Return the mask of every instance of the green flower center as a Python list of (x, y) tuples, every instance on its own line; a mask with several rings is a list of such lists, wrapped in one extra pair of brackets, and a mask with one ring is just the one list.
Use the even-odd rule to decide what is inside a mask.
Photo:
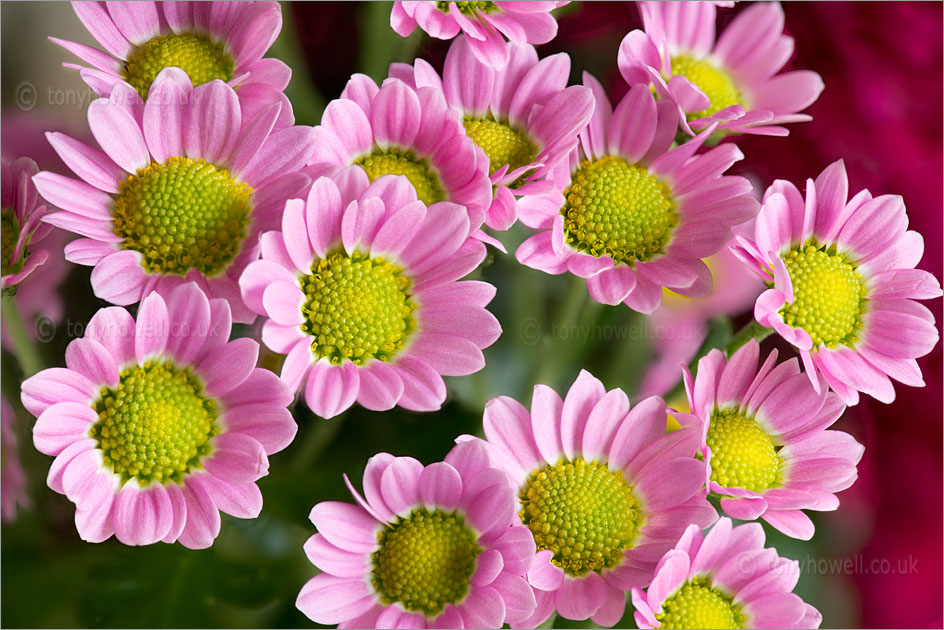
[(709, 107), (705, 110), (687, 115), (688, 121), (709, 116), (729, 106), (739, 104), (743, 105), (741, 95), (729, 74), (713, 65), (710, 61), (703, 59), (698, 59), (685, 55), (672, 56), (670, 61), (673, 75), (679, 75), (686, 78), (702, 90), (710, 101)]
[[(493, 116), (489, 115), (483, 119), (475, 119), (469, 116), (465, 117), (463, 123), (467, 134), (475, 144), (482, 148), (490, 162), (489, 169), (489, 176), (507, 164), (510, 172), (533, 162), (537, 152), (536, 146), (530, 139), (527, 133), (522, 130), (516, 129), (505, 123), (496, 121)], [(513, 187), (519, 186), (523, 181), (519, 180), (514, 183)]]
[(490, 13), (498, 9), (492, 1), (459, 1), (455, 2), (437, 1), (436, 5), (439, 10), (445, 13), (449, 13), (449, 4), (455, 4), (463, 14), (474, 17), (477, 12)]
[(570, 575), (583, 576), (589, 571), (600, 571), (619, 565), (623, 558), (622, 550), (632, 548), (642, 520), (641, 508), (621, 471), (610, 471), (605, 463), (578, 458), (573, 461), (561, 459), (554, 465), (549, 464), (532, 472), (527, 479), (519, 496), (522, 506), (520, 517), (533, 534), (538, 550), (548, 549), (553, 552), (552, 562)]
[(26, 256), (25, 249), (19, 260), (14, 261), (13, 258), (20, 231), (20, 226), (14, 211), (11, 209), (4, 208), (0, 213), (0, 236), (2, 236), (2, 244), (0, 244), (0, 255), (2, 255), (2, 261), (0, 261), (0, 273), (4, 276), (13, 273), (17, 273), (22, 269)]
[(781, 481), (781, 459), (778, 454), (778, 449), (772, 438), (755, 419), (749, 418), (736, 409), (717, 410), (712, 414), (707, 434), (707, 443), (711, 450), (711, 480), (725, 487), (742, 488), (758, 492), (776, 487)]
[(631, 165), (619, 157), (609, 155), (595, 160), (583, 160), (573, 175), (571, 185), (564, 192), (566, 202), (561, 212), (565, 219), (564, 228), (566, 242), (573, 248), (596, 257), (608, 255), (617, 263), (632, 265), (637, 261), (646, 261), (662, 251), (670, 240), (672, 229), (680, 222), (675, 210), (676, 205), (668, 186), (641, 166)]
[(408, 516), (378, 533), (379, 549), (372, 554), (373, 568), (371, 583), (385, 606), (399, 602), (406, 610), (424, 613), (429, 618), (439, 614), (447, 604), (455, 604), (464, 599), (468, 592), (470, 579), (475, 569), (477, 555), (483, 550), (476, 544), (477, 536), (460, 514), (417, 508)]
[(814, 347), (824, 343), (829, 349), (839, 344), (853, 345), (862, 326), (861, 316), (865, 306), (865, 298), (861, 275), (845, 255), (813, 244), (802, 245), (786, 254), (783, 259), (793, 287), (794, 301), (784, 306), (781, 312), (785, 322), (791, 327), (805, 330), (812, 339)]
[(746, 617), (739, 605), (733, 603), (733, 599), (710, 585), (710, 580), (696, 576), (689, 580), (662, 603), (663, 612), (655, 615), (662, 629), (735, 629), (745, 627)]
[(221, 431), (216, 421), (218, 415), (217, 402), (203, 394), (201, 381), (187, 368), (178, 368), (171, 362), (148, 362), (141, 366), (134, 366), (120, 372), (120, 383), (114, 388), (102, 387), (100, 398), (94, 406), (99, 418), (90, 431), (90, 435), (97, 440), (103, 453), (105, 465), (125, 479), (136, 477), (143, 486), (151, 482), (180, 481), (183, 474), (200, 466), (200, 459), (210, 453), (209, 439)]
[(221, 272), (234, 258), (240, 250), (249, 220), (251, 187), (232, 178), (228, 171), (198, 159), (174, 156), (161, 163), (153, 163), (126, 178), (120, 186), (113, 213), (114, 233), (123, 239), (123, 248), (140, 252), (143, 256), (143, 265), (148, 272), (184, 275), (192, 268), (208, 276)]
[(136, 46), (129, 56), (123, 67), (123, 78), (141, 94), (142, 98), (147, 99), (149, 88), (156, 77), (165, 67), (178, 67), (185, 71), (195, 86), (217, 79), (228, 81), (232, 79), (236, 64), (222, 42), (215, 41), (206, 35), (188, 32), (177, 34), (165, 34), (159, 35), (140, 46)]
[(416, 191), (418, 199), (428, 206), (434, 203), (447, 200), (439, 177), (430, 166), (427, 159), (417, 157), (412, 151), (392, 147), (387, 149), (375, 149), (372, 154), (355, 159), (355, 163), (361, 165), (366, 172), (370, 183), (383, 175), (401, 175), (406, 177), (413, 186)]
[(320, 357), (326, 357), (336, 365), (346, 358), (359, 365), (372, 358), (389, 362), (403, 347), (408, 337), (416, 328), (416, 322), (412, 314), (417, 307), (410, 292), (411, 282), (402, 272), (402, 268), (388, 262), (381, 257), (371, 258), (355, 250), (350, 257), (343, 252), (332, 253), (325, 259), (315, 260), (310, 274), (300, 279), (301, 287), (306, 296), (306, 302), (301, 308), (306, 320), (301, 326), (301, 330), (312, 337), (311, 345), (313, 353)]

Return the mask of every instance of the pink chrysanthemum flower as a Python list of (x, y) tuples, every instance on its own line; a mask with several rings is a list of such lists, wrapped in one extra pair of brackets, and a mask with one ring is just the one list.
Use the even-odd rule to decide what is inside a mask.
[(668, 101), (656, 101), (647, 86), (633, 86), (614, 111), (600, 83), (586, 73), (583, 82), (594, 91), (596, 107), (589, 125), (580, 135), (580, 148), (571, 155), (569, 180), (565, 172), (564, 206), (537, 205), (519, 207), (519, 216), (523, 224), (542, 231), (521, 244), (515, 255), (522, 264), (553, 274), (569, 272), (585, 279), (592, 299), (611, 306), (622, 302), (634, 310), (650, 314), (661, 302), (663, 286), (687, 297), (701, 297), (711, 293), (712, 275), (702, 259), (719, 251), (731, 238), (731, 226), (750, 219), (757, 213), (758, 203), (750, 194), (751, 184), (743, 177), (723, 176), (723, 172), (744, 155), (732, 144), (724, 144), (702, 154), (694, 155), (711, 130), (670, 151), (677, 127), (674, 111)]
[(486, 220), (486, 211), (491, 203), (492, 191), (488, 173), (489, 162), (483, 151), (466, 135), (460, 116), (447, 105), (441, 89), (424, 87), (414, 90), (401, 80), (388, 78), (380, 88), (367, 76), (357, 73), (350, 80), (339, 98), (328, 104), (316, 132), (315, 150), (309, 162), (319, 168), (330, 167), (343, 168), (355, 163), (363, 169), (371, 182), (384, 175), (404, 175), (415, 189), (418, 199), (428, 206), (441, 201), (449, 201), (466, 207), (473, 232)]
[(630, 85), (651, 83), (660, 99), (666, 99), (675, 106), (683, 129), (692, 135), (714, 123), (723, 131), (767, 135), (788, 135), (782, 124), (810, 121), (811, 116), (798, 113), (816, 101), (824, 86), (821, 77), (813, 71), (800, 70), (777, 74), (793, 53), (794, 40), (783, 33), (784, 15), (779, 2), (762, 2), (749, 7), (735, 18), (715, 42), (715, 5), (709, 2), (638, 2), (646, 31), (634, 30), (624, 38), (619, 50), (618, 64), (623, 77)]
[(48, 475), (48, 485), (76, 503), (76, 526), (83, 541), (102, 542), (113, 534), (126, 545), (178, 542), (191, 549), (211, 546), (220, 529), (219, 510), (240, 518), (256, 518), (262, 506), (262, 495), (254, 482), (268, 473), (268, 456), (291, 443), (297, 428), (287, 408), (293, 397), (274, 373), (255, 367), (259, 345), (248, 337), (229, 342), (231, 315), (226, 300), (209, 300), (194, 282), (173, 288), (165, 297), (153, 292), (142, 301), (135, 320), (123, 307), (109, 307), (98, 311), (88, 323), (85, 336), (68, 344), (65, 368), (49, 368), (22, 382), (22, 401), (27, 410), (38, 418), (33, 429), (34, 445), (42, 452), (56, 457)]
[(315, 505), (309, 517), (319, 531), (304, 544), (308, 559), (323, 572), (305, 583), (295, 605), (318, 624), (338, 624), (338, 628), (501, 628), (503, 623), (519, 623), (532, 615), (536, 601), (525, 578), (534, 554), (534, 544), (528, 531), (515, 517), (515, 496), (503, 472), (489, 467), (488, 455), (478, 443), (457, 444), (444, 461), (425, 466), (413, 458), (380, 453), (369, 460), (363, 478), (364, 498), (344, 478), (358, 505), (329, 501)]
[(154, 289), (165, 291), (184, 282), (196, 281), (209, 296), (228, 299), (235, 322), (251, 322), (255, 316), (242, 305), (237, 280), (245, 265), (258, 257), (258, 233), (277, 225), (286, 199), (299, 193), (310, 181), (300, 170), (312, 152), (313, 128), (298, 126), (273, 129), (280, 107), (277, 102), (244, 119), (241, 99), (223, 81), (213, 81), (193, 88), (184, 72), (169, 67), (156, 79), (147, 105), (129, 88), (119, 83), (109, 99), (98, 99), (88, 107), (90, 129), (104, 152), (57, 132), (46, 135), (62, 159), (83, 181), (44, 171), (33, 178), (42, 196), (63, 210), (47, 215), (43, 220), (84, 237), (66, 246), (66, 258), (73, 263), (94, 266), (90, 279), (96, 296), (118, 305), (134, 304)]
[(219, 79), (236, 88), (244, 102), (281, 102), (283, 122), (290, 122), (291, 109), (286, 98), (280, 94), (290, 82), (291, 70), (283, 61), (262, 57), (279, 34), (282, 24), (281, 9), (278, 2), (148, 2), (72, 2), (75, 13), (90, 33), (107, 52), (75, 42), (49, 38), (92, 67), (66, 63), (65, 66), (79, 70), (81, 78), (100, 96), (109, 97), (118, 83), (132, 87), (146, 100), (152, 85), (163, 69), (173, 67), (183, 69), (195, 86)]
[(18, 440), (14, 429), (15, 413), (8, 401), (0, 396), (0, 447), (2, 447), (2, 467), (0, 467), (0, 516), (3, 522), (14, 522), (17, 517), (18, 508), (29, 508), (31, 503), (27, 490), (27, 480), (18, 451)]
[(387, 410), (396, 405), (421, 412), (439, 409), (447, 393), (441, 375), (456, 376), (474, 373), (485, 366), (482, 349), (492, 344), (502, 332), (498, 321), (484, 308), (495, 295), (495, 287), (479, 281), (455, 282), (477, 267), (485, 257), (484, 245), (468, 237), (470, 222), (461, 208), (447, 201), (424, 206), (405, 176), (384, 176), (370, 183), (362, 168), (353, 166), (314, 181), (306, 202), (296, 198), (286, 204), (281, 231), (266, 232), (261, 239), (262, 259), (249, 264), (240, 280), (243, 298), (252, 310), (267, 317), (261, 338), (270, 349), (287, 355), (280, 376), (294, 392), (304, 385), (306, 403), (316, 414), (329, 419), (357, 402), (371, 410)]
[(569, 1), (516, 1), (470, 2), (396, 1), (391, 12), (391, 28), (403, 37), (409, 36), (417, 26), (434, 38), (445, 40), (453, 39), (462, 31), (468, 38), (472, 53), (484, 64), (499, 69), (504, 67), (509, 61), (510, 53), (505, 38), (516, 44), (543, 44), (552, 40), (557, 34), (557, 22), (550, 12), (569, 3)]
[(554, 167), (567, 159), (577, 143), (578, 133), (587, 125), (593, 110), (593, 95), (587, 87), (567, 86), (570, 70), (570, 57), (562, 53), (540, 60), (531, 45), (511, 46), (511, 62), (502, 69), (496, 70), (482, 63), (471, 53), (468, 37), (460, 36), (452, 44), (446, 58), (442, 78), (423, 59), (417, 59), (414, 65), (391, 64), (390, 74), (414, 87), (433, 87), (444, 93), (447, 103), (461, 114), (466, 134), (483, 150), (489, 162), (488, 170), (494, 190), (486, 221), (489, 226), (504, 231), (517, 220), (517, 205), (551, 205), (558, 209), (564, 203), (560, 189), (550, 176)]
[(722, 498), (721, 505), (727, 514), (741, 520), (753, 520), (760, 517), (788, 536), (808, 540), (814, 535), (814, 524), (802, 510), (828, 511), (837, 509), (839, 502), (835, 493), (851, 486), (858, 476), (856, 467), (865, 449), (848, 433), (824, 430), (836, 421), (846, 408), (838, 396), (823, 385), (817, 393), (800, 369), (796, 357), (776, 366), (777, 352), (773, 351), (758, 370), (759, 344), (753, 339), (726, 360), (721, 350), (713, 350), (699, 361), (696, 378), (684, 368), (684, 380), (691, 413), (673, 413), (680, 423), (693, 429), (702, 437), (702, 452), (709, 465), (709, 490)]
[(800, 570), (798, 561), (779, 557), (775, 548), (764, 548), (765, 536), (761, 524), (751, 523), (733, 527), (730, 519), (722, 517), (706, 535), (698, 525), (691, 525), (671, 551), (660, 560), (651, 584), (644, 594), (638, 587), (631, 592), (638, 628), (818, 628), (822, 620), (820, 612), (792, 592), (799, 578)]
[(32, 178), (38, 171), (36, 163), (31, 158), (21, 157), (10, 163), (2, 162), (2, 201), (0, 213), (0, 226), (2, 230), (2, 252), (0, 285), (4, 294), (15, 292), (15, 287), (29, 276), (32, 272), (45, 263), (50, 254), (45, 250), (33, 247), (48, 235), (52, 227), (41, 222), (47, 211), (47, 206), (41, 202)]
[[(670, 548), (690, 523), (709, 526), (718, 516), (704, 496), (705, 464), (695, 457), (700, 437), (690, 428), (666, 434), (666, 406), (660, 397), (650, 397), (632, 408), (623, 390), (605, 391), (603, 384), (583, 370), (564, 399), (544, 384), (535, 386), (530, 411), (513, 399), (501, 396), (486, 403), (484, 430), (492, 461), (506, 471), (517, 494), (519, 515), (536, 540), (537, 553), (528, 578), (535, 590), (537, 610), (521, 627), (540, 625), (555, 609), (566, 619), (591, 619), (601, 625), (614, 625), (624, 614), (626, 590), (647, 585), (658, 558)], [(482, 441), (466, 435), (459, 440)]]
[(778, 180), (766, 191), (752, 239), (738, 237), (732, 250), (766, 281), (770, 288), (759, 296), (754, 309), (758, 323), (772, 328), (799, 350), (813, 387), (819, 387), (819, 372), (848, 406), (856, 404), (861, 391), (883, 402), (892, 402), (896, 394), (889, 377), (911, 386), (925, 385), (915, 358), (929, 353), (939, 340), (932, 312), (914, 300), (941, 297), (941, 284), (932, 274), (915, 268), (925, 251), (921, 234), (907, 230), (908, 220), (901, 196), (883, 195), (875, 198), (865, 189), (848, 200), (848, 179), (842, 160), (829, 165), (815, 180), (808, 180), (805, 200), (793, 183)]

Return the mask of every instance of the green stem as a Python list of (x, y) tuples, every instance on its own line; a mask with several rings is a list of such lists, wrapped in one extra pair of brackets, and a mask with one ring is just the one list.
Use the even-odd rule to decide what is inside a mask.
[(2, 319), (5, 326), (13, 343), (14, 354), (18, 361), (23, 372), (24, 378), (32, 376), (43, 368), (43, 362), (36, 348), (28, 334), (14, 296), (3, 295), (2, 300)]
[(309, 412), (309, 420), (304, 428), (304, 438), (299, 447), (292, 457), (291, 470), (299, 471), (308, 469), (312, 462), (315, 462), (330, 445), (339, 432), (343, 421), (349, 413), (345, 412), (334, 418), (328, 420), (315, 416)]
[[(551, 343), (547, 348), (547, 355), (539, 367), (535, 382), (555, 386), (557, 378), (566, 361), (561, 361), (560, 357), (564, 354), (569, 354), (569, 348), (564, 347), (581, 338), (580, 331), (574, 329), (588, 299), (588, 293), (584, 279), (571, 275), (565, 295), (550, 320)], [(569, 341), (563, 342), (553, 338), (564, 336)]]
[(726, 348), (726, 353), (729, 357), (737, 350), (753, 339), (759, 342), (764, 340), (774, 332), (773, 329), (760, 324), (755, 320), (753, 320), (741, 329), (733, 338)]

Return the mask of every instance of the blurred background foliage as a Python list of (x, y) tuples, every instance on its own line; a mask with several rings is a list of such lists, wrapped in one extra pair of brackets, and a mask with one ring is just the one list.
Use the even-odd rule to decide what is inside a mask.
[[(471, 377), (446, 379), (451, 394), (441, 413), (369, 412), (357, 407), (328, 422), (296, 405), (299, 433), (293, 445), (271, 458), (270, 474), (258, 482), (266, 501), (261, 517), (250, 522), (224, 516), (221, 534), (212, 548), (194, 552), (177, 545), (127, 548), (113, 539), (97, 545), (83, 543), (75, 533), (72, 504), (44, 484), (51, 459), (32, 449), (29, 416), (19, 404), (20, 367), (5, 348), (2, 357), (2, 392), (17, 411), (18, 452), (26, 471), (30, 506), (2, 528), (0, 624), (10, 627), (312, 627), (293, 604), (299, 589), (314, 572), (301, 547), (313, 531), (307, 512), (320, 500), (350, 500), (341, 475), (347, 473), (358, 488), (367, 458), (380, 451), (413, 456), (426, 463), (442, 459), (460, 433), (480, 433), (482, 406), (492, 396), (509, 395), (528, 403), (533, 383), (547, 383), (564, 392), (582, 367), (634, 396), (657, 353), (665, 352), (666, 321), (589, 301), (583, 283), (530, 270), (494, 250), (476, 275), (498, 287), (491, 309), (503, 324), (504, 334), (485, 354), (488, 367)], [(763, 188), (778, 176), (800, 184), (834, 160), (844, 156), (854, 190), (904, 194), (913, 228), (925, 234), (927, 249), (922, 266), (941, 278), (941, 3), (836, 3), (786, 3), (787, 31), (798, 40), (794, 65), (821, 72), (828, 88), (811, 109), (815, 122), (794, 126), (790, 138), (744, 138), (737, 141), (748, 158), (733, 169)], [(840, 495), (842, 507), (836, 512), (816, 516), (817, 534), (810, 543), (787, 539), (768, 528), (768, 544), (800, 562), (803, 574), (796, 592), (823, 612), (825, 627), (940, 627), (942, 620), (941, 345), (920, 362), (929, 386), (921, 391), (899, 387), (899, 399), (889, 407), (868, 401), (847, 412), (838, 425), (867, 445), (857, 485)], [(93, 95), (73, 71), (59, 67), (70, 56), (45, 39), (51, 35), (95, 45), (65, 2), (2, 3), (2, 147), (4, 160), (28, 154), (44, 168), (65, 172), (41, 134), (52, 129), (88, 138), (84, 112)], [(295, 71), (288, 92), (299, 124), (316, 125), (327, 102), (338, 95), (353, 71), (383, 80), (389, 63), (421, 56), (440, 68), (449, 44), (430, 39), (418, 31), (404, 40), (389, 29), (390, 2), (285, 4), (283, 32), (269, 54), (285, 60)], [(632, 2), (574, 3), (559, 12), (560, 36), (538, 50), (543, 55), (564, 51), (571, 53), (573, 82), (587, 69), (597, 75), (617, 99), (625, 90), (614, 64), (620, 39), (640, 22)], [(59, 291), (66, 305), (65, 320), (46, 330), (40, 351), (46, 366), (62, 365), (66, 345), (104, 303), (92, 296), (86, 267), (73, 267)], [(702, 348), (723, 346), (750, 318), (749, 307), (702, 323), (709, 336)], [(500, 237), (511, 253), (527, 234), (519, 225)], [(556, 627), (590, 627), (589, 623), (556, 620)], [(261, 363), (277, 371), (280, 358), (269, 354)], [(255, 328), (238, 327), (236, 335), (258, 335)], [(675, 308), (705, 311), (692, 301)], [(631, 606), (619, 626), (632, 626)], [(722, 14), (724, 24), (739, 8)], [(693, 330), (679, 328), (679, 341)], [(929, 304), (939, 317), (942, 303)]]

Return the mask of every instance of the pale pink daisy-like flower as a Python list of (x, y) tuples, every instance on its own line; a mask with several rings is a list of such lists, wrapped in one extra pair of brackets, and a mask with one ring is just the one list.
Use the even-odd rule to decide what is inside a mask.
[(2, 162), (2, 182), (0, 190), (2, 201), (0, 212), (0, 227), (2, 231), (2, 252), (0, 285), (4, 294), (13, 294), (18, 284), (22, 282), (48, 259), (49, 253), (46, 249), (34, 247), (51, 232), (52, 227), (41, 222), (48, 211), (38, 194), (32, 178), (38, 171), (36, 163), (31, 158), (21, 157), (10, 163)]
[(779, 179), (767, 189), (752, 239), (738, 236), (733, 251), (768, 283), (769, 289), (758, 297), (754, 312), (758, 323), (771, 328), (798, 349), (812, 384), (819, 389), (819, 373), (848, 406), (857, 404), (860, 391), (886, 403), (894, 400), (895, 391), (889, 377), (910, 386), (923, 387), (922, 372), (914, 359), (930, 352), (939, 339), (933, 313), (915, 300), (941, 297), (941, 283), (930, 273), (914, 268), (924, 253), (923, 237), (910, 229), (902, 196), (884, 195), (873, 198), (867, 189), (848, 199), (848, 178), (842, 160), (829, 165), (815, 180), (808, 180), (805, 199), (793, 184)]
[(254, 482), (268, 473), (268, 455), (287, 447), (295, 435), (296, 425), (287, 408), (294, 398), (274, 373), (255, 367), (259, 345), (247, 337), (228, 342), (231, 330), (230, 308), (225, 300), (209, 300), (195, 283), (186, 283), (165, 294), (152, 293), (142, 301), (135, 319), (122, 307), (101, 308), (87, 324), (85, 337), (72, 341), (66, 349), (66, 368), (49, 368), (22, 382), (22, 403), (37, 418), (32, 435), (37, 450), (55, 457), (46, 482), (76, 504), (76, 527), (83, 540), (100, 543), (113, 535), (127, 545), (179, 542), (190, 549), (210, 547), (220, 530), (220, 510), (240, 518), (255, 518), (262, 508), (262, 495)]
[(4, 522), (15, 522), (19, 508), (29, 508), (31, 503), (27, 490), (27, 479), (18, 452), (18, 441), (14, 429), (15, 413), (12, 407), (5, 398), (0, 397), (0, 445), (2, 445), (2, 467), (0, 471), (0, 516)]
[(776, 366), (777, 352), (773, 350), (758, 370), (759, 344), (753, 339), (726, 360), (721, 350), (713, 350), (699, 361), (696, 378), (684, 368), (684, 380), (691, 413), (674, 413), (676, 419), (702, 436), (702, 453), (709, 465), (709, 491), (721, 497), (721, 506), (727, 514), (740, 520), (753, 520), (759, 517), (788, 536), (808, 540), (814, 535), (814, 524), (802, 510), (830, 511), (840, 505), (835, 493), (851, 486), (857, 478), (857, 466), (865, 448), (846, 432), (825, 430), (847, 409), (839, 397), (823, 384), (818, 393), (800, 370), (796, 357)]
[(502, 68), (509, 62), (510, 52), (505, 38), (516, 44), (544, 44), (556, 37), (558, 26), (550, 11), (570, 3), (567, 1), (522, 1), (468, 2), (398, 1), (393, 4), (391, 15), (391, 28), (403, 37), (409, 36), (418, 26), (430, 36), (438, 39), (449, 40), (462, 33), (468, 37), (471, 51), (482, 63), (495, 68)]
[(262, 259), (249, 264), (239, 281), (248, 308), (268, 318), (262, 332), (263, 342), (273, 351), (287, 354), (280, 376), (294, 392), (304, 385), (305, 401), (316, 414), (330, 419), (356, 402), (371, 410), (387, 410), (397, 405), (415, 411), (436, 411), (445, 399), (446, 389), (441, 375), (458, 376), (474, 373), (485, 366), (482, 349), (492, 344), (502, 332), (497, 319), (484, 308), (495, 295), (495, 287), (479, 281), (456, 282), (481, 264), (486, 250), (480, 241), (469, 238), (469, 219), (458, 205), (444, 201), (427, 206), (417, 199), (415, 189), (404, 176), (383, 176), (370, 184), (363, 168), (352, 166), (314, 182), (306, 201), (295, 199), (286, 203), (281, 231), (266, 232), (261, 238)]
[(535, 605), (534, 593), (524, 578), (534, 555), (534, 544), (529, 532), (515, 517), (515, 496), (503, 472), (492, 467), (481, 444), (458, 444), (443, 461), (425, 466), (415, 459), (380, 453), (369, 460), (363, 477), (363, 498), (344, 475), (346, 482), (358, 505), (329, 501), (315, 505), (309, 517), (318, 530), (304, 545), (309, 560), (323, 572), (309, 580), (298, 595), (296, 606), (318, 624), (338, 624), (338, 628), (501, 628), (503, 623), (519, 623), (531, 616)]
[(427, 62), (418, 58), (413, 65), (391, 64), (390, 74), (414, 87), (434, 87), (444, 93), (447, 103), (461, 114), (465, 132), (484, 152), (489, 162), (488, 171), (494, 191), (486, 222), (496, 230), (506, 230), (517, 220), (517, 205), (564, 205), (561, 190), (552, 177), (554, 167), (567, 159), (577, 143), (578, 133), (587, 125), (593, 110), (593, 95), (587, 87), (567, 85), (570, 72), (570, 58), (564, 52), (539, 61), (532, 45), (511, 45), (511, 62), (499, 71), (485, 65), (472, 54), (468, 37), (460, 36), (451, 45), (445, 61), (442, 80)]
[[(721, 315), (736, 316), (748, 311), (764, 288), (763, 283), (726, 247), (705, 261), (712, 273), (715, 287), (709, 297), (691, 299), (664, 290), (662, 304), (652, 315), (649, 321), (650, 335), (657, 357), (648, 365), (636, 396), (665, 395), (681, 381), (680, 366), (689, 364), (696, 356), (710, 330), (710, 320)], [(746, 224), (742, 224), (738, 229), (742, 230)]]
[(792, 592), (799, 579), (800, 569), (798, 561), (780, 557), (775, 548), (764, 548), (765, 536), (761, 524), (750, 523), (733, 527), (730, 519), (722, 517), (706, 535), (698, 525), (691, 525), (672, 550), (665, 554), (659, 562), (651, 583), (645, 593), (636, 587), (632, 593), (635, 620), (639, 628), (818, 628), (823, 619), (819, 611)]
[(731, 227), (755, 216), (758, 206), (748, 179), (721, 174), (744, 155), (733, 145), (727, 143), (695, 156), (711, 129), (670, 151), (677, 127), (674, 110), (668, 101), (656, 101), (647, 86), (633, 86), (614, 111), (598, 80), (585, 73), (584, 82), (595, 94), (595, 111), (587, 128), (580, 133), (580, 148), (572, 154), (568, 173), (564, 173), (564, 204), (555, 208), (547, 204), (519, 207), (519, 219), (527, 226), (542, 230), (520, 245), (515, 255), (522, 264), (553, 274), (569, 272), (586, 279), (591, 298), (610, 306), (622, 303), (639, 312), (650, 313), (661, 304), (663, 286), (687, 297), (701, 297), (711, 293), (712, 275), (702, 259), (719, 251), (731, 238)]
[(32, 178), (42, 196), (62, 210), (43, 217), (46, 222), (83, 236), (66, 246), (67, 261), (95, 267), (90, 278), (95, 295), (119, 306), (136, 303), (152, 290), (165, 290), (188, 281), (197, 282), (208, 295), (229, 300), (235, 322), (248, 323), (256, 317), (241, 302), (237, 280), (245, 265), (259, 256), (258, 233), (277, 225), (286, 199), (298, 194), (310, 181), (300, 170), (312, 152), (313, 128), (300, 126), (274, 127), (281, 108), (276, 102), (244, 119), (241, 99), (227, 84), (217, 80), (194, 87), (181, 69), (168, 68), (157, 79), (146, 104), (128, 87), (119, 83), (109, 99), (98, 99), (89, 106), (88, 118), (91, 130), (103, 151), (59, 133), (46, 134), (59, 155), (81, 180), (44, 171)]
[(280, 32), (283, 23), (279, 2), (233, 2), (225, 1), (191, 2), (150, 2), (72, 2), (74, 12), (105, 51), (75, 42), (49, 38), (89, 65), (63, 64), (79, 71), (82, 78), (99, 96), (108, 97), (119, 82), (132, 87), (146, 100), (153, 83), (164, 68), (175, 67), (184, 71), (195, 86), (219, 79), (238, 90), (242, 101), (250, 103), (282, 102), (281, 122), (292, 124), (292, 114), (288, 100), (281, 94), (291, 79), (291, 69), (281, 60), (263, 57)]
[(447, 105), (442, 90), (431, 87), (412, 88), (399, 79), (387, 79), (380, 88), (366, 75), (354, 74), (338, 99), (328, 104), (316, 132), (315, 150), (309, 163), (320, 169), (328, 167), (343, 168), (354, 163), (363, 169), (371, 182), (384, 175), (404, 175), (415, 189), (417, 198), (428, 206), (440, 201), (448, 201), (465, 206), (473, 232), (483, 224), (492, 198), (492, 189), (488, 174), (489, 161), (482, 150), (466, 134), (459, 114)]
[[(695, 457), (700, 437), (690, 428), (666, 434), (666, 405), (660, 397), (647, 398), (634, 407), (620, 388), (607, 392), (601, 382), (583, 370), (563, 400), (551, 387), (535, 385), (530, 411), (512, 398), (499, 397), (487, 402), (484, 418), (485, 440), (494, 463), (506, 471), (517, 494), (519, 515), (534, 537), (538, 550), (528, 578), (536, 593), (537, 610), (521, 627), (540, 625), (555, 610), (566, 619), (591, 619), (601, 625), (614, 625), (624, 614), (626, 590), (648, 585), (657, 561), (671, 547), (689, 524), (710, 525), (718, 516), (703, 492), (706, 464)], [(464, 436), (458, 439), (482, 442), (479, 438)]]
[(813, 71), (799, 70), (778, 74), (793, 53), (794, 40), (783, 33), (784, 15), (779, 2), (759, 2), (740, 13), (715, 42), (716, 7), (710, 2), (638, 2), (646, 31), (634, 30), (625, 37), (619, 49), (618, 66), (628, 84), (651, 84), (660, 98), (668, 100), (676, 107), (682, 128), (692, 135), (716, 122), (718, 131), (784, 136), (789, 133), (783, 124), (810, 121), (811, 116), (798, 113), (816, 101), (824, 86), (821, 77)]

